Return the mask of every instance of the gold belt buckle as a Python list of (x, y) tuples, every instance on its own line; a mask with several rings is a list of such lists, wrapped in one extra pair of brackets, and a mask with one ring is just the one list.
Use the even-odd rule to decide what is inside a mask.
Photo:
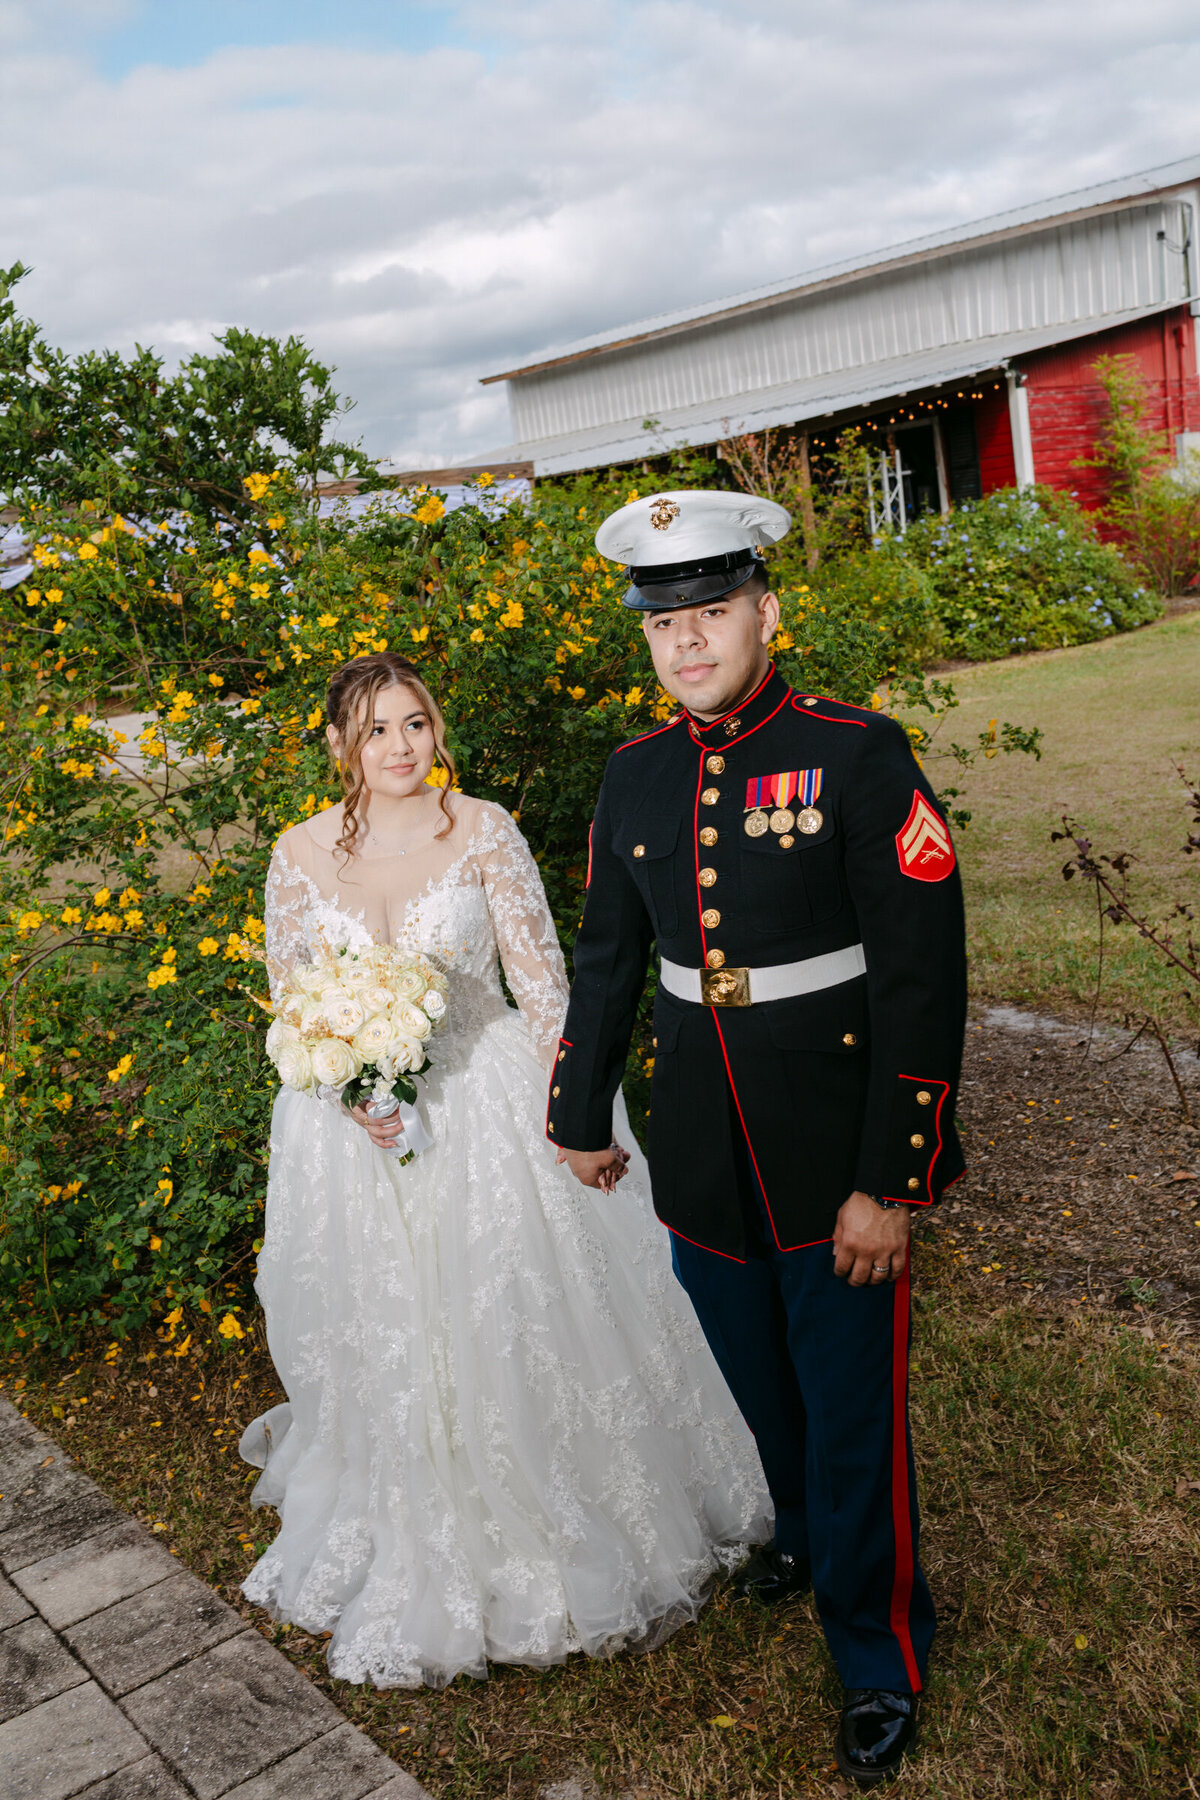
[(724, 967), (720, 969), (704, 969), (700, 970), (701, 998), (703, 1004), (715, 1007), (749, 1007), (752, 1003), (750, 989), (750, 969), (743, 967)]

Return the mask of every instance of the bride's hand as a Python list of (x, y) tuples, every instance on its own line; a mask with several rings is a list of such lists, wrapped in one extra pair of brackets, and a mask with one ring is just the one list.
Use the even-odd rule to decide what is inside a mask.
[(558, 1164), (567, 1163), (582, 1185), (594, 1187), (607, 1194), (612, 1192), (625, 1173), (630, 1153), (614, 1141), (607, 1151), (588, 1152), (560, 1149), (556, 1158)]
[(401, 1130), (401, 1121), (398, 1114), (393, 1114), (388, 1118), (381, 1120), (370, 1117), (360, 1104), (350, 1110), (350, 1116), (367, 1131), (373, 1144), (382, 1149), (386, 1150), (394, 1147)]

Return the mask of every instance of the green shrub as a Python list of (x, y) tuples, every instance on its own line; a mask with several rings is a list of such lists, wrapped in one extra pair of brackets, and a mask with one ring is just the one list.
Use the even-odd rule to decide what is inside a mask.
[(941, 655), (977, 660), (1086, 642), (1149, 622), (1161, 613), (1161, 602), (1141, 584), (1118, 552), (1099, 541), (1089, 518), (1067, 495), (1039, 486), (1023, 493), (1009, 488), (956, 508), (947, 516), (923, 518), (910, 527), (903, 541), (905, 551), (929, 580)]

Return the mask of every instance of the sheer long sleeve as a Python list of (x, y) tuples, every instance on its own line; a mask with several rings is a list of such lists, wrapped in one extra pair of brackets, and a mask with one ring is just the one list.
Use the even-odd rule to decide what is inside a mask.
[(538, 1057), (548, 1070), (554, 1060), (569, 993), (564, 961), (538, 869), (526, 842), (510, 815), (497, 805), (487, 804), (476, 830), (476, 855), (508, 985), (529, 1028)]
[(290, 970), (298, 963), (311, 961), (304, 933), (305, 909), (310, 900), (311, 886), (304, 872), (293, 860), (282, 839), (275, 846), (265, 883), (264, 916), (266, 964), (272, 998), (277, 999), (280, 986)]

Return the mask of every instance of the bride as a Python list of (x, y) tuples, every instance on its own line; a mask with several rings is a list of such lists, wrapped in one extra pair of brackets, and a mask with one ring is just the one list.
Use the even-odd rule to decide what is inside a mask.
[[(387, 1150), (395, 1124), (347, 1111), (336, 1092), (280, 1089), (273, 1116), (265, 1240), (256, 1277), (273, 1360), (289, 1398), (248, 1427), (240, 1452), (263, 1471), (252, 1500), (279, 1509), (279, 1535), (242, 1584), (246, 1597), (312, 1632), (333, 1631), (327, 1659), (335, 1677), (385, 1686), (445, 1685), (461, 1672), (485, 1676), (487, 1659), (538, 1666), (655, 1643), (698, 1613), (715, 1573), (770, 1536), (770, 1506), (755, 1449), (672, 1271), (666, 1235), (651, 1211), (647, 1171), (638, 1150), (598, 1198), (556, 1165), (544, 1135), (545, 1092), (567, 998), (566, 974), (536, 865), (512, 817), (499, 806), (454, 792), (441, 712), (411, 663), (384, 652), (355, 659), (334, 675), (327, 698), (328, 736), (343, 775), (343, 803), (285, 831), (276, 845), (266, 887), (267, 956), (273, 988), (292, 964), (337, 947), (384, 942), (427, 954), (449, 977), (448, 1008), (418, 1105), (434, 1144), (404, 1167)], [(498, 978), (497, 952), (518, 1010), (507, 1003)], [(615, 1128), (632, 1144), (620, 1099)], [(439, 763), (445, 785), (427, 783)]]

